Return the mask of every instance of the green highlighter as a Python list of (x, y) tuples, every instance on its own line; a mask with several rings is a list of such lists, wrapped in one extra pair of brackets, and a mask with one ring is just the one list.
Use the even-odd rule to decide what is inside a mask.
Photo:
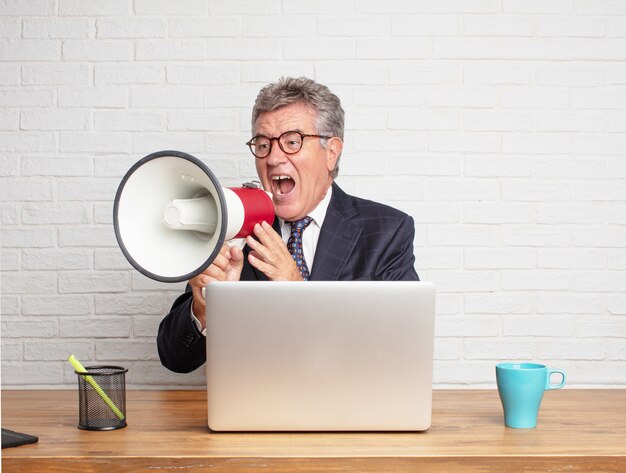
[(86, 370), (82, 364), (73, 356), (75, 355), (70, 355), (68, 360), (74, 368), (78, 373), (85, 373), (83, 377), (92, 387), (107, 405), (119, 419), (120, 421), (124, 420), (125, 416), (107, 395), (93, 378), (92, 376), (88, 375)]

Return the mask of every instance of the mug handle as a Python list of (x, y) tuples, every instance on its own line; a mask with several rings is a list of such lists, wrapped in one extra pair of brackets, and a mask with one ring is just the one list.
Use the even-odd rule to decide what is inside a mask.
[[(566, 374), (563, 370), (553, 369), (548, 369), (548, 373), (546, 383), (546, 390), (556, 389), (560, 389), (561, 388), (565, 385), (566, 379)], [(562, 378), (559, 384), (553, 385), (550, 380), (553, 373), (555, 373), (560, 374)]]

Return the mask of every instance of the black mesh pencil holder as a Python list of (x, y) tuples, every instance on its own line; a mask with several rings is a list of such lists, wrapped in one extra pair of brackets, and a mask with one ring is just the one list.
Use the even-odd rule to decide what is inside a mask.
[(85, 368), (87, 374), (75, 371), (78, 376), (79, 398), (79, 421), (78, 428), (86, 430), (113, 430), (126, 427), (126, 399), (125, 374), (128, 370), (122, 367), (110, 366), (91, 366)]

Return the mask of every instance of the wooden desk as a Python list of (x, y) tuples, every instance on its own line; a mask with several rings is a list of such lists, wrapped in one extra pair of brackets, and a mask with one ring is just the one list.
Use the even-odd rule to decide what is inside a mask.
[(523, 471), (626, 472), (626, 390), (564, 390), (545, 393), (537, 429), (517, 430), (504, 428), (498, 393), (494, 390), (435, 391), (433, 397), (433, 426), (426, 433), (211, 433), (206, 426), (206, 395), (204, 391), (128, 391), (127, 396), (127, 428), (115, 431), (94, 432), (77, 429), (77, 408), (78, 396), (76, 391), (2, 391), (2, 427), (40, 436), (37, 444), (2, 450), (2, 471), (7, 472), (131, 472), (148, 470), (234, 472), (262, 471), (267, 472), (305, 471), (446, 472)]

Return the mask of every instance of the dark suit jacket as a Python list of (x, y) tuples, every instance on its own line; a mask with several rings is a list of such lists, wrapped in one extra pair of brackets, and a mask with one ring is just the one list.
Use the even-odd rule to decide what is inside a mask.
[[(333, 183), (333, 192), (321, 230), (313, 264), (310, 270), (310, 281), (355, 280), (419, 280), (414, 267), (415, 258), (413, 253), (414, 223), (410, 216), (389, 206), (351, 196), (342, 191), (337, 185)], [(157, 339), (158, 352), (163, 365), (172, 371), (184, 373), (194, 371), (206, 361), (205, 340), (190, 317), (192, 294), (188, 285), (186, 292), (175, 301), (170, 312), (160, 324)], [(267, 280), (266, 276), (248, 264), (247, 256), (250, 250), (246, 245), (244, 249), (244, 265), (240, 280)], [(274, 228), (279, 230), (275, 221)]]

